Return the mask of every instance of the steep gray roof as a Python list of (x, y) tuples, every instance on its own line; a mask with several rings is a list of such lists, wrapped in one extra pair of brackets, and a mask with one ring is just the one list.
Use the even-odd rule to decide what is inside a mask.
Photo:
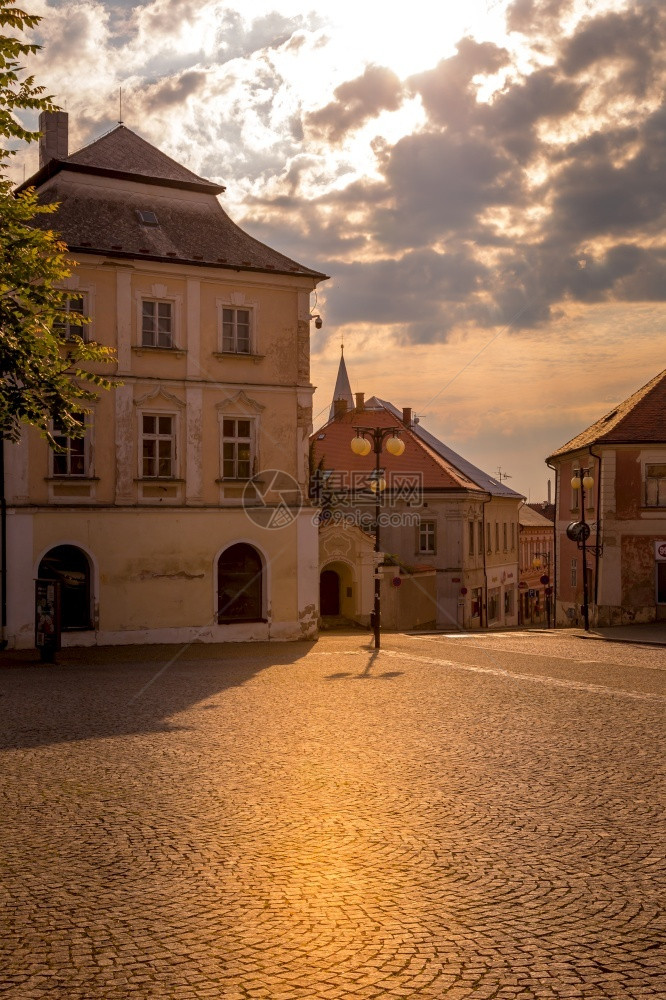
[[(144, 258), (246, 270), (272, 271), (277, 273), (300, 274), (321, 278), (326, 276), (300, 264), (250, 236), (231, 220), (214, 196), (204, 200), (169, 199), (155, 196), (153, 187), (146, 185), (145, 192), (125, 194), (122, 190), (77, 186), (61, 183), (56, 177), (44, 200), (60, 202), (56, 215), (37, 217), (38, 224), (58, 231), (72, 252), (102, 253), (112, 257)], [(139, 212), (153, 212), (158, 225), (148, 225), (142, 222)]]
[[(426, 430), (419, 424), (414, 424), (411, 430), (439, 455), (484, 490), (496, 497), (512, 498), (517, 500), (526, 498), (522, 495), (487, 474), (459, 455)], [(375, 401), (390, 411), (398, 420), (402, 420), (402, 412), (390, 402), (382, 400), (377, 397), (373, 397), (367, 402), (370, 407)]]
[(354, 400), (344, 359), (344, 354), (342, 352), (330, 410), (329, 421), (334, 419), (335, 415), (335, 401), (342, 399), (346, 400), (349, 411), (354, 408)]
[(200, 177), (181, 165), (124, 125), (118, 125), (114, 129), (63, 159), (51, 159), (16, 189), (20, 191), (29, 186), (39, 187), (44, 181), (62, 171), (76, 172), (127, 179), (166, 186), (215, 194), (225, 191), (225, 187)]
[[(39, 188), (47, 179), (53, 179), (44, 195), (44, 201), (60, 203), (56, 215), (37, 217), (35, 225), (56, 230), (72, 252), (97, 253), (119, 258), (139, 258), (243, 270), (264, 271), (321, 278), (327, 276), (300, 264), (250, 236), (237, 226), (222, 209), (216, 197), (225, 188), (197, 176), (129, 129), (121, 125), (63, 160), (53, 159), (17, 189), (33, 186)], [(125, 191), (114, 185), (77, 185), (65, 180), (65, 174), (79, 173), (138, 182), (143, 190)], [(205, 200), (178, 196), (183, 191), (194, 191), (208, 195)], [(153, 212), (158, 224), (151, 225), (142, 220), (140, 212)], [(165, 195), (165, 188), (175, 189), (173, 199)]]

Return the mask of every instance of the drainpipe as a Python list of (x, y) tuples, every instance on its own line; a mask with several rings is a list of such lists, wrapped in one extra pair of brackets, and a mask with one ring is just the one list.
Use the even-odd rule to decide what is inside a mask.
[(7, 557), (6, 553), (7, 539), (7, 509), (5, 489), (4, 444), (4, 440), (0, 439), (0, 545), (1, 549), (0, 562), (0, 622), (1, 626), (0, 641), (0, 649), (4, 650), (7, 646), (8, 642), (6, 634), (7, 630)]
[(593, 452), (590, 445), (588, 449), (589, 454), (597, 460), (598, 464), (597, 487), (597, 508), (596, 531), (595, 564), (594, 599), (598, 623), (599, 562), (600, 556), (599, 548), (601, 537), (601, 529), (602, 525), (601, 518), (601, 490), (602, 456)]
[(481, 619), (480, 623), (482, 628), (484, 627), (484, 608), (485, 610), (485, 627), (488, 628), (488, 580), (486, 554), (486, 530), (485, 505), (492, 500), (492, 495), (489, 494), (486, 500), (482, 501), (483, 544), (482, 548), (483, 560), (484, 584), (484, 595), (483, 606), (481, 610)]
[(558, 508), (558, 490), (559, 472), (558, 468), (553, 466), (546, 462), (547, 467), (551, 469), (555, 475), (555, 516), (553, 524), (553, 575), (552, 590), (553, 628), (557, 627), (556, 611), (557, 595), (558, 590), (557, 585), (557, 572), (558, 568), (557, 551), (557, 530)]

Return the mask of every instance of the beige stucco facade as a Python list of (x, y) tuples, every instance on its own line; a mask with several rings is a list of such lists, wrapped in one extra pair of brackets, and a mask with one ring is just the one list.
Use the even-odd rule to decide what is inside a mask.
[[(64, 644), (241, 640), (251, 638), (296, 638), (315, 635), (318, 612), (318, 537), (312, 509), (307, 507), (307, 453), (312, 414), (309, 363), (310, 293), (317, 282), (313, 277), (91, 254), (77, 254), (78, 266), (66, 285), (73, 296), (82, 298), (91, 321), (85, 336), (117, 349), (117, 389), (101, 393), (87, 420), (83, 474), (55, 466), (53, 454), (39, 432), (27, 428), (18, 444), (5, 444), (8, 515), (8, 641), (12, 646), (29, 647), (34, 643), (34, 582), (44, 558), (56, 547), (70, 546), (84, 554), (88, 569), (89, 628), (77, 627), (64, 634)], [(218, 623), (218, 560), (230, 545), (251, 545), (261, 565), (261, 608), (256, 621)], [(168, 303), (172, 341), (169, 349), (142, 343), (143, 303)], [(251, 349), (244, 353), (225, 352), (222, 337), (223, 309), (249, 314)], [(222, 448), (231, 428), (249, 448), (249, 466), (225, 472)], [(84, 198), (88, 185), (137, 193), (128, 181), (74, 174), (58, 181), (76, 186)], [(209, 195), (152, 186), (151, 196), (174, 200), (210, 199)], [(165, 458), (146, 459), (146, 448), (154, 447)], [(279, 470), (279, 481), (264, 470)], [(154, 444), (144, 444), (152, 429)]]

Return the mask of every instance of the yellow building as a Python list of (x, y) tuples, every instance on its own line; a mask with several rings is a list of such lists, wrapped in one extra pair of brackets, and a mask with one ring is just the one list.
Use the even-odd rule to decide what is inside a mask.
[(60, 202), (58, 213), (48, 221), (62, 235), (77, 266), (68, 284), (70, 307), (90, 317), (90, 325), (69, 324), (63, 337), (83, 336), (116, 348), (118, 389), (101, 394), (88, 418), (83, 442), (60, 436), (61, 449), (54, 453), (36, 430), (27, 428), (18, 444), (5, 444), (8, 515), (8, 644), (25, 648), (34, 644), (34, 579), (55, 579), (61, 583), (63, 644), (210, 641), (311, 637), (316, 630), (318, 598), (318, 538), (307, 496), (307, 457), (313, 389), (309, 369), (310, 293), (325, 275), (299, 264), (248, 236), (229, 219), (217, 200), (223, 188), (193, 174), (122, 125), (70, 156), (67, 147), (67, 116), (60, 112), (41, 118), (40, 171), (25, 183), (36, 187), (44, 200)]

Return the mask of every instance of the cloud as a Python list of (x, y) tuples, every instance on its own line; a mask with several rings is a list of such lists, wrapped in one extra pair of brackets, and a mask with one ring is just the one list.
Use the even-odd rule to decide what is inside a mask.
[(403, 99), (403, 87), (397, 75), (385, 67), (372, 65), (367, 67), (362, 75), (337, 87), (334, 92), (335, 100), (324, 107), (308, 114), (305, 119), (306, 124), (313, 133), (327, 138), (331, 142), (338, 142), (351, 130), (357, 128), (384, 110), (395, 111), (400, 107)]
[(145, 95), (144, 100), (145, 105), (148, 110), (156, 110), (168, 108), (175, 104), (181, 104), (189, 97), (201, 91), (206, 81), (206, 74), (201, 71), (190, 70), (177, 77), (171, 77), (162, 81), (149, 90)]

